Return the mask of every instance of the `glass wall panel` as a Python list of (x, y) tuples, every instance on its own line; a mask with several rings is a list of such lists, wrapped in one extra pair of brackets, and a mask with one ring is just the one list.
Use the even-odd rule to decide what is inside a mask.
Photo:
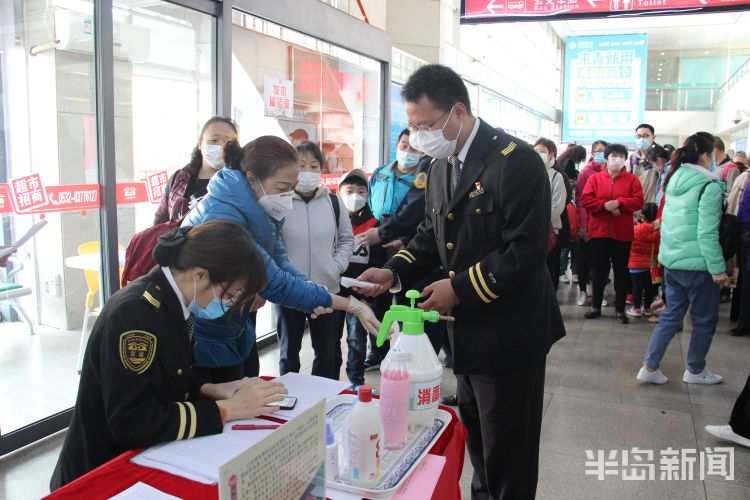
[(0, 245), (11, 247), (34, 225), (44, 224), (34, 238), (19, 247), (0, 250), (0, 254), (10, 253), (0, 260), (0, 436), (74, 406), (78, 385), (78, 366), (82, 327), (90, 317), (92, 322), (99, 304), (100, 238), (95, 89), (93, 1), (16, 0), (0, 3), (0, 221)]

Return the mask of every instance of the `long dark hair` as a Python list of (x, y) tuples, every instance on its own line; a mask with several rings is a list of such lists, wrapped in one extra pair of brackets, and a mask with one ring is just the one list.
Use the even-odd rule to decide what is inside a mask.
[(252, 173), (258, 181), (263, 181), (280, 169), (292, 164), (296, 165), (299, 161), (296, 149), (286, 141), (276, 136), (261, 136), (241, 147), (237, 141), (229, 141), (224, 147), (224, 154), (225, 164), (232, 169)]
[(579, 145), (570, 145), (566, 150), (562, 152), (558, 158), (558, 163), (561, 164), (568, 160), (572, 160), (573, 164), (577, 164), (586, 159), (586, 150), (583, 146)]
[(699, 164), (699, 160), (700, 156), (707, 153), (712, 154), (714, 147), (714, 136), (706, 132), (698, 132), (688, 137), (684, 142), (683, 146), (677, 149), (672, 153), (670, 170), (664, 182), (663, 186), (665, 193), (668, 183), (677, 170), (685, 163)]
[[(202, 128), (198, 140), (198, 144), (200, 144), (204, 133), (210, 126), (216, 123), (222, 123), (232, 128), (236, 135), (238, 132), (237, 124), (232, 120), (228, 118), (220, 116), (214, 116), (207, 121)], [(198, 175), (203, 163), (203, 159), (201, 151), (197, 144), (191, 154), (191, 159), (189, 163), (191, 177), (196, 178)]]
[[(264, 289), (266, 285), (265, 266), (248, 231), (234, 222), (218, 220), (213, 220), (194, 227), (177, 228), (166, 233), (160, 237), (152, 253), (154, 261), (160, 266), (183, 271), (196, 267), (206, 269), (210, 284), (220, 285), (240, 283), (242, 290), (230, 309), (236, 310), (250, 303), (254, 295)], [(222, 295), (227, 291), (223, 290)]]

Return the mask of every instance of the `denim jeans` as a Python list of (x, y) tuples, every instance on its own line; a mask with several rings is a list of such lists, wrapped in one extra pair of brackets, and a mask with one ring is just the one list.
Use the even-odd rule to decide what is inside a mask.
[[(364, 384), (364, 363), (367, 353), (367, 342), (368, 334), (358, 319), (357, 316), (351, 313), (346, 313), (344, 318), (347, 332), (347, 337), (346, 335), (348, 350), (346, 368), (347, 377), (352, 385), (358, 386)], [(341, 362), (340, 357), (337, 363), (340, 367)]]
[(277, 305), (277, 334), (279, 342), (280, 354), (279, 370), (281, 375), (291, 372), (300, 372), (300, 354), (306, 319), (310, 327), (310, 336), (314, 354), (314, 359), (312, 369), (312, 375), (338, 380), (339, 376), (335, 369), (336, 357), (336, 344), (339, 340), (337, 328), (339, 324), (340, 312), (338, 311), (320, 316), (315, 319), (310, 318), (306, 313)]
[(664, 278), (666, 289), (667, 305), (660, 317), (660, 321), (652, 333), (643, 363), (653, 368), (658, 368), (669, 343), (678, 330), (689, 307), (692, 321), (692, 329), (687, 358), (688, 370), (694, 374), (700, 373), (705, 367), (706, 363), (705, 359), (711, 344), (718, 320), (719, 306), (719, 286), (714, 283), (710, 274), (704, 271), (673, 270), (664, 268)]
[(561, 249), (560, 270), (560, 276), (565, 275), (570, 262), (571, 272), (573, 275), (577, 275), (577, 266), (578, 242), (570, 242), (569, 246)]

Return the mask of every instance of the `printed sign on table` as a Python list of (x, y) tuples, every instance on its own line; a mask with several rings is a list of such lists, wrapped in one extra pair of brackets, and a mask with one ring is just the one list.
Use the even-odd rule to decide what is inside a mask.
[(621, 143), (632, 143), (635, 127), (644, 121), (647, 53), (647, 34), (581, 37), (569, 37), (566, 41), (562, 141), (588, 143), (598, 140)]
[(293, 118), (294, 110), (294, 87), (292, 81), (273, 77), (265, 75), (264, 78), (264, 116), (277, 117)]
[(325, 400), (321, 400), (316, 404), (287, 422), (258, 443), (219, 468), (219, 499), (223, 500), (276, 498), (281, 499), (326, 499), (324, 466), (325, 456)]

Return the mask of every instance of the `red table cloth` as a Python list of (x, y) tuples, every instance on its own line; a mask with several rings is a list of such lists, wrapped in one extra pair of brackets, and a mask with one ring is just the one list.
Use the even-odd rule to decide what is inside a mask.
[[(123, 454), (50, 494), (47, 499), (59, 499), (84, 498), (88, 500), (109, 498), (125, 490), (139, 481), (147, 484), (165, 493), (185, 499), (218, 499), (218, 485), (206, 485), (164, 472), (130, 463), (130, 459), (143, 450), (133, 450)], [(464, 461), (464, 446), (467, 432), (453, 410), (446, 407), (440, 407), (451, 414), (451, 420), (444, 432), (432, 448), (429, 453), (446, 457), (446, 462), (433, 494), (433, 499), (461, 499), (459, 483)]]

